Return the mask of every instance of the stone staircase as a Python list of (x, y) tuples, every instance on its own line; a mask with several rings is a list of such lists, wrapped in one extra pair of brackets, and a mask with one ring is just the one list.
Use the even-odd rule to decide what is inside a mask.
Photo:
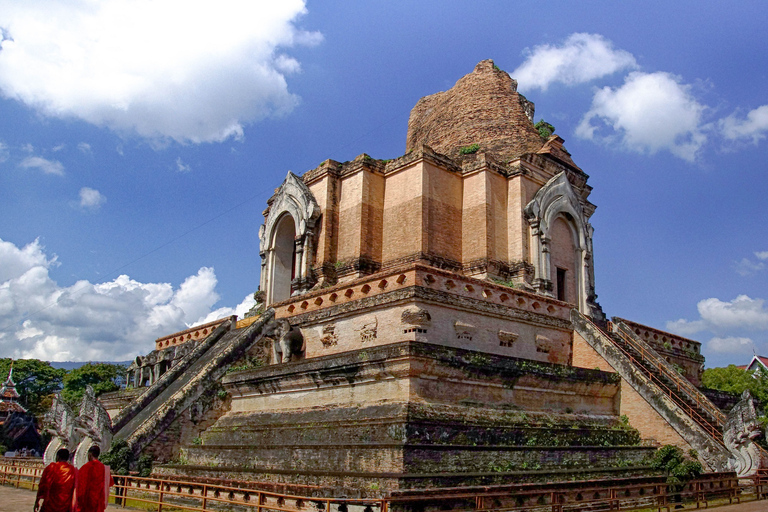
[(702, 459), (712, 470), (719, 471), (731, 470), (734, 456), (724, 444), (723, 433), (726, 416), (690, 383), (677, 373), (675, 369), (645, 342), (634, 335), (630, 328), (621, 322), (614, 323), (610, 333), (605, 332), (578, 311), (572, 309), (571, 318), (575, 331), (606, 361), (619, 373), (623, 381), (630, 386), (693, 448), (697, 451)]
[(114, 439), (125, 439), (135, 454), (139, 453), (204, 394), (214, 392), (229, 367), (239, 359), (258, 340), (265, 335), (274, 317), (274, 311), (270, 308), (248, 327), (232, 331), (230, 324), (222, 325), (201, 342), (176, 365), (116, 417), (113, 422)]
[(726, 416), (702, 393), (649, 345), (634, 334), (629, 326), (620, 321), (609, 325), (610, 329), (609, 336), (620, 350), (652, 381), (658, 386), (703, 429), (719, 442), (723, 444), (723, 434)]

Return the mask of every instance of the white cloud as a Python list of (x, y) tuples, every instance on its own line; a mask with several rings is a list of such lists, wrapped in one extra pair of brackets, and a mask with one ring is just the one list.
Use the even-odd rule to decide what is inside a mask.
[(760, 140), (766, 138), (766, 132), (768, 132), (768, 105), (763, 105), (749, 112), (745, 119), (740, 119), (734, 114), (719, 121), (718, 125), (724, 137), (729, 140), (744, 139), (750, 139), (755, 145)]
[(57, 161), (48, 160), (44, 158), (35, 156), (31, 156), (23, 159), (19, 165), (23, 168), (28, 169), (38, 169), (47, 174), (60, 175), (64, 175), (64, 165)]
[(707, 342), (707, 347), (710, 351), (723, 354), (744, 355), (752, 355), (755, 351), (755, 344), (750, 338), (742, 337), (727, 337), (723, 338), (719, 337), (714, 337)]
[(82, 142), (77, 145), (78, 150), (85, 154), (90, 154), (92, 153), (92, 149), (90, 144), (83, 142)]
[(68, 287), (60, 286), (50, 278), (49, 271), (56, 262), (56, 256), (48, 257), (37, 240), (22, 248), (0, 239), (0, 354), (13, 357), (30, 357), (48, 360), (126, 360), (153, 350), (155, 338), (184, 329), (201, 318), (208, 317), (219, 296), (215, 291), (217, 281), (213, 268), (201, 268), (196, 275), (190, 276), (175, 290), (170, 283), (141, 283), (123, 275), (111, 281), (97, 284), (82, 280)]
[[(673, 154), (688, 161), (694, 161), (697, 152), (706, 141), (702, 119), (704, 108), (691, 94), (689, 85), (682, 84), (678, 77), (664, 72), (649, 73), (633, 72), (628, 75), (624, 84), (616, 89), (605, 87), (596, 91), (590, 111), (585, 115), (576, 130), (576, 135), (588, 139), (601, 139), (607, 143), (617, 143), (628, 150), (653, 154), (660, 150), (668, 150)], [(598, 132), (606, 130), (609, 134), (601, 137)], [(602, 126), (595, 125), (592, 121), (598, 121)]]
[(185, 173), (191, 171), (191, 167), (187, 164), (184, 163), (180, 157), (178, 157), (176, 161), (176, 167), (177, 172)]
[(88, 187), (84, 187), (80, 189), (79, 194), (80, 201), (79, 206), (84, 209), (93, 210), (99, 209), (106, 201), (106, 197), (102, 195), (99, 191)]
[(199, 319), (192, 324), (197, 325), (214, 321), (218, 319), (227, 317), (232, 315), (236, 315), (240, 318), (244, 318), (244, 316), (256, 303), (251, 293), (242, 300), (235, 308), (227, 307), (220, 308)]
[(7, 145), (1, 142), (0, 143), (0, 163), (1, 163), (5, 162), (8, 158), (9, 157), (9, 153)]
[(768, 251), (761, 251), (759, 252), (755, 252), (754, 254), (758, 259), (763, 260), (768, 260)]
[(62, 143), (53, 147), (52, 150), (54, 152), (58, 152), (66, 148), (66, 144)]
[(152, 139), (172, 139), (182, 143), (218, 141), (242, 137), (244, 124), (291, 111), (299, 99), (288, 91), (285, 75), (299, 71), (300, 63), (283, 52), (294, 46), (317, 44), (322, 36), (297, 29), (296, 20), (306, 12), (304, 0), (285, 0), (278, 2), (243, 0), (222, 0), (215, 2), (176, 0), (115, 0), (108, 2), (84, 2), (76, 0), (29, 0), (25, 2), (2, 1), (0, 25), (7, 37), (0, 42), (0, 90), (4, 96), (18, 100), (49, 116), (64, 118), (74, 117), (99, 126)]
[(717, 333), (723, 333), (734, 330), (744, 330), (761, 331), (768, 330), (768, 310), (763, 299), (753, 299), (746, 295), (740, 295), (731, 301), (725, 302), (715, 298), (704, 299), (696, 305), (700, 316), (699, 320), (690, 321), (683, 319), (667, 322), (666, 326), (670, 331), (683, 335), (689, 335), (707, 330)]
[(520, 90), (540, 89), (545, 90), (553, 83), (558, 82), (571, 85), (588, 82), (625, 69), (635, 69), (637, 65), (633, 55), (623, 50), (614, 49), (612, 42), (597, 34), (573, 33), (560, 47), (546, 44), (534, 47), (533, 50), (526, 50), (527, 54), (525, 62), (512, 72), (511, 76), (518, 81)]

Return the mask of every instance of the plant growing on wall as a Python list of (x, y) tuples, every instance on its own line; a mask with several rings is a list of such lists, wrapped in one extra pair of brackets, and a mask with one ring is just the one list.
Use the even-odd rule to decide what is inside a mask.
[(463, 147), (460, 148), (459, 153), (463, 155), (476, 153), (480, 149), (480, 145), (476, 143), (471, 144), (471, 145)]
[(682, 502), (681, 497), (679, 493), (685, 484), (699, 476), (703, 470), (702, 464), (697, 459), (699, 454), (694, 450), (690, 450), (687, 456), (684, 454), (683, 450), (676, 446), (670, 445), (664, 445), (656, 452), (651, 460), (650, 466), (654, 469), (662, 471), (667, 475), (668, 493), (676, 493), (675, 498), (675, 502)]
[(542, 138), (547, 139), (555, 132), (555, 127), (549, 123), (548, 123), (542, 119), (533, 126), (537, 129), (539, 134)]

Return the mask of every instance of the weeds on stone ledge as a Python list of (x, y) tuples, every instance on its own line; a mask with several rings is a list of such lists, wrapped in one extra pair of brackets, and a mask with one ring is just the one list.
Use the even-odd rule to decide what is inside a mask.
[(476, 143), (475, 143), (468, 146), (462, 147), (460, 148), (459, 153), (463, 155), (472, 154), (473, 154), (479, 151), (480, 147), (480, 145)]

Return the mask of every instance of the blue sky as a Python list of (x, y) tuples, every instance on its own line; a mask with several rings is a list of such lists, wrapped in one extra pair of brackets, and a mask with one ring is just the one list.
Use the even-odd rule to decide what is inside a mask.
[(69, 360), (124, 360), (153, 349), (153, 339), (200, 321), (248, 309), (259, 280), (258, 230), (266, 200), (290, 170), (300, 174), (329, 158), (344, 162), (364, 152), (376, 158), (394, 158), (404, 153), (408, 114), (419, 98), (448, 88), (488, 57), (518, 80), (520, 89), (536, 106), (536, 117), (554, 124), (577, 164), (591, 176), (597, 292), (604, 311), (702, 341), (709, 366), (746, 363), (754, 352), (768, 354), (768, 244), (765, 213), (768, 118), (768, 41), (763, 25), (767, 9), (762, 2), (584, 2), (254, 2), (254, 1), (0, 1), (0, 356)]

